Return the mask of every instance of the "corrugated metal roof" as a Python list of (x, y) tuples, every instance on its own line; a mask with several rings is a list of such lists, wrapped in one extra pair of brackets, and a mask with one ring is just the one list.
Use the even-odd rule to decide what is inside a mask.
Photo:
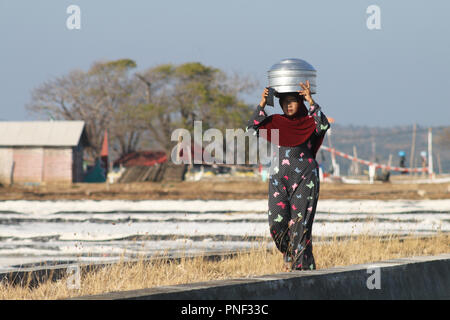
[(85, 122), (83, 121), (4, 121), (0, 121), (0, 146), (77, 146), (83, 133)]

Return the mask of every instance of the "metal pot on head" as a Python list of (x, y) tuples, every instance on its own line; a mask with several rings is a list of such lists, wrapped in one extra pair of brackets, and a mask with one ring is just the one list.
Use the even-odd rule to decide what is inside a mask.
[[(305, 83), (308, 79), (310, 83), (311, 94), (315, 94), (317, 92), (316, 87), (316, 71), (313, 66), (304, 60), (293, 58), (284, 59), (272, 66), (268, 71), (269, 88), (274, 89), (269, 91), (269, 95), (273, 94), (277, 97), (277, 93), (296, 92), (302, 89), (299, 84), (301, 82)], [(273, 95), (268, 100), (268, 105), (273, 105)]]

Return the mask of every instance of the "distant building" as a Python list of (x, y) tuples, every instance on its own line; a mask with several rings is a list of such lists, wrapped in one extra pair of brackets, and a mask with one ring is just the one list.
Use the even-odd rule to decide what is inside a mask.
[(0, 121), (0, 183), (7, 185), (14, 183), (67, 183), (83, 181), (83, 152), (85, 147), (89, 145), (85, 129), (85, 121), (25, 121), (21, 122), (5, 121)]

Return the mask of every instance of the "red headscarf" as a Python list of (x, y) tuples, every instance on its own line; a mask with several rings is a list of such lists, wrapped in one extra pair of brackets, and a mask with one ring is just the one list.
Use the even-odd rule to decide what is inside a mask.
[[(265, 120), (259, 127), (259, 129), (267, 129), (267, 136), (260, 131), (260, 136), (271, 142), (271, 129), (279, 129), (279, 145), (284, 146), (296, 146), (305, 142), (316, 129), (316, 123), (313, 117), (308, 115), (308, 112), (304, 104), (300, 104), (300, 108), (294, 117), (290, 118), (284, 114), (275, 114), (268, 116)], [(323, 141), (323, 137), (322, 136), (312, 150), (314, 155), (315, 156)]]

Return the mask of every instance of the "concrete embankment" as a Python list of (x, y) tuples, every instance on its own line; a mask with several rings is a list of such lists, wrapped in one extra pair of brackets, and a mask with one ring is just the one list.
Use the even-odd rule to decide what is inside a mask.
[(108, 299), (173, 300), (181, 299), (196, 300), (221, 300), (288, 299), (450, 299), (450, 253), (442, 255), (404, 258), (365, 264), (310, 271), (298, 271), (266, 275), (257, 277), (215, 281), (160, 287), (138, 290), (108, 293), (99, 295), (78, 297), (74, 299)]

